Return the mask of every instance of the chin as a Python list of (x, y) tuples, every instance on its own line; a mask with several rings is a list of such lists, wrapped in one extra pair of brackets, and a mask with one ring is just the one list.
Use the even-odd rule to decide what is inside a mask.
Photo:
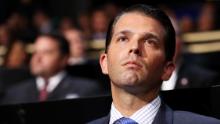
[(125, 80), (125, 78), (121, 80), (117, 83), (120, 85), (129, 87), (133, 87), (140, 84), (138, 83), (140, 82), (138, 78), (126, 78)]
[(127, 81), (125, 82), (130, 82), (130, 83), (134, 82), (138, 82), (139, 78), (138, 74), (132, 71), (133, 72), (128, 72), (121, 74), (122, 81), (123, 80)]

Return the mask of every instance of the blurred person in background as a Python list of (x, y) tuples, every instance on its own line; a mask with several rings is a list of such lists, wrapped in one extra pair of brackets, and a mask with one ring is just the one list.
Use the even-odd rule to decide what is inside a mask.
[(14, 39), (18, 37), (24, 39), (24, 42), (29, 42), (33, 41), (35, 37), (35, 33), (33, 31), (32, 27), (31, 27), (29, 22), (28, 21), (27, 17), (22, 14), (22, 13), (15, 11), (16, 12), (12, 12), (12, 13), (6, 21), (6, 23), (5, 23), (9, 31), (11, 39)]
[(8, 18), (6, 22), (6, 24), (11, 33), (15, 35), (21, 32), (25, 29), (27, 25), (27, 21), (26, 19), (21, 13), (17, 12), (13, 12)]
[(52, 22), (51, 18), (42, 10), (36, 10), (33, 16), (33, 23), (34, 27), (36, 30), (37, 34), (46, 33), (50, 33), (53, 29), (54, 28)]
[(35, 102), (40, 101), (57, 100), (75, 98), (91, 96), (99, 95), (100, 89), (98, 85), (93, 81), (70, 76), (65, 72), (65, 68), (67, 64), (69, 56), (69, 47), (68, 43), (65, 38), (60, 35), (54, 34), (44, 34), (37, 37), (34, 46), (34, 52), (31, 61), (30, 65), (31, 71), (35, 78), (25, 81), (8, 89), (2, 101), (2, 104), (11, 104), (18, 103)]
[(26, 51), (26, 45), (23, 41), (18, 38), (17, 38), (13, 40), (7, 46), (7, 50), (6, 54), (4, 58), (4, 62), (2, 66), (0, 68), (0, 80), (1, 90), (0, 92), (4, 93), (8, 88), (21, 82), (31, 77), (31, 75), (28, 67), (29, 59), (28, 53)]
[(100, 40), (104, 42), (105, 36), (106, 38), (106, 33), (109, 20), (108, 19), (106, 14), (104, 10), (100, 9), (96, 9), (98, 10), (93, 11), (91, 19), (92, 36), (92, 40), (95, 41)]
[(68, 61), (68, 64), (71, 65), (83, 64), (84, 63), (87, 61), (86, 52), (86, 43), (84, 39), (81, 31), (77, 29), (68, 29), (70, 30), (65, 30), (64, 35), (68, 41), (70, 46), (70, 57)]
[(10, 36), (9, 29), (7, 27), (7, 25), (6, 27), (3, 23), (1, 26), (0, 24), (0, 45), (5, 46), (7, 46), (8, 42), (9, 44)]
[[(182, 88), (201, 88), (214, 86), (219, 85), (220, 78), (219, 77), (219, 56), (219, 52), (214, 52), (210, 51), (194, 53), (189, 51), (189, 52), (184, 54), (182, 58), (181, 64), (179, 67), (178, 76), (175, 88), (177, 89)], [(208, 31), (212, 31), (216, 29), (216, 5), (212, 2), (204, 2), (206, 3), (202, 3), (201, 9), (199, 13), (197, 24), (197, 30), (191, 30), (193, 31), (204, 32)], [(203, 44), (200, 43), (202, 42), (191, 42), (191, 44), (190, 43), (186, 46), (183, 47), (190, 47), (190, 45), (195, 46), (192, 48), (196, 49), (196, 47), (200, 49), (201, 50), (205, 50), (206, 48), (198, 46)], [(200, 39), (204, 44), (204, 46), (212, 43), (212, 40), (211, 42), (207, 40), (207, 41), (202, 38)], [(186, 24), (185, 27), (185, 32), (192, 31), (190, 30), (186, 30), (187, 26)], [(189, 22), (187, 23), (190, 23), (190, 19), (188, 20)]]
[(68, 30), (69, 30), (75, 27), (73, 23), (73, 20), (69, 17), (65, 17), (60, 20), (58, 28), (59, 32), (61, 32), (63, 35), (65, 31)]
[(216, 24), (215, 20), (216, 14), (216, 8), (215, 4), (214, 4), (211, 2), (207, 2), (206, 4), (205, 2), (201, 8), (200, 13), (198, 19), (197, 25), (198, 31), (207, 31), (214, 30), (216, 25), (214, 24)]
[(24, 41), (17, 39), (16, 39), (12, 41), (9, 45), (6, 55), (3, 66), (7, 67), (5, 68), (13, 69), (22, 68), (26, 68), (29, 62), (28, 61), (28, 55), (26, 51), (26, 43), (25, 45)]
[(184, 53), (183, 52), (184, 42), (182, 38), (182, 34), (184, 33), (188, 33), (194, 31), (193, 22), (192, 18), (189, 16), (184, 15), (180, 20), (180, 25), (179, 27), (178, 22), (175, 16), (172, 15), (175, 14), (171, 11), (170, 10), (168, 14), (166, 10), (165, 13), (170, 17), (176, 33), (176, 50), (174, 56), (174, 61), (176, 65), (176, 67), (171, 76), (169, 80), (163, 82), (161, 89), (164, 90), (170, 90), (184, 88), (194, 88), (209, 87), (213, 85), (218, 79), (218, 75), (214, 72), (210, 70), (195, 64), (191, 59), (186, 58)]
[(64, 33), (64, 35), (68, 41), (70, 45), (70, 56), (68, 61), (68, 65), (66, 69), (69, 74), (73, 76), (78, 76), (84, 78), (95, 80), (99, 83), (100, 87), (103, 89), (103, 93), (109, 93), (110, 89), (109, 85), (106, 85), (107, 81), (106, 82), (107, 78), (102, 74), (101, 69), (99, 65), (98, 60), (94, 59), (88, 58), (87, 53), (87, 49), (86, 42), (82, 34), (82, 31), (78, 29), (69, 29), (71, 30), (66, 30)]
[(112, 20), (119, 12), (120, 8), (115, 4), (112, 2), (107, 2), (107, 3), (103, 5), (104, 10), (108, 18), (108, 20)]
[(84, 13), (80, 13), (80, 14), (77, 19), (77, 24), (78, 22), (79, 27), (82, 32), (85, 39), (87, 41), (91, 40), (92, 31), (91, 30), (91, 22), (90, 24), (91, 19), (89, 14), (85, 12)]
[(187, 33), (195, 31), (195, 25), (191, 16), (189, 15), (183, 15), (185, 16), (181, 17), (179, 24), (180, 22), (179, 26), (180, 24), (180, 29), (182, 33)]

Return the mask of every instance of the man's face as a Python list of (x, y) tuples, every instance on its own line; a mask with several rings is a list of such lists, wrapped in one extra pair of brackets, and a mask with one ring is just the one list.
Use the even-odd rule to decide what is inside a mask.
[(51, 76), (52, 76), (60, 71), (64, 68), (66, 64), (67, 58), (66, 56), (62, 56), (59, 49), (58, 43), (51, 38), (46, 36), (42, 36), (44, 37), (39, 37), (36, 41), (34, 45), (35, 52), (34, 53), (31, 60), (31, 70), (34, 75), (38, 76), (42, 76), (46, 78), (48, 78)]
[(118, 21), (115, 25), (113, 30), (112, 39), (108, 49), (107, 54), (102, 54), (100, 58), (100, 62), (102, 69), (103, 73), (108, 74), (111, 80), (112, 85), (116, 87), (122, 87), (140, 92), (145, 92), (151, 89), (160, 87), (162, 80), (168, 80), (173, 70), (173, 66), (172, 62), (167, 62), (165, 59), (165, 55), (164, 40), (165, 30), (159, 22), (152, 18), (141, 14), (136, 12), (131, 12), (121, 16)]

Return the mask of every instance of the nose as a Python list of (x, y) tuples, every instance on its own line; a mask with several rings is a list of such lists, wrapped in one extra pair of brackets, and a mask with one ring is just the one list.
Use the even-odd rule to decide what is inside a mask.
[(137, 48), (131, 48), (129, 52), (129, 53), (133, 53), (139, 55), (140, 55), (140, 50)]
[(141, 55), (140, 46), (138, 45), (141, 45), (137, 42), (130, 44), (131, 46), (129, 50), (129, 53), (131, 53), (135, 54), (139, 56)]
[(34, 53), (31, 59), (33, 59), (31, 60), (37, 62), (41, 61), (41, 57), (42, 58), (40, 54), (36, 53)]

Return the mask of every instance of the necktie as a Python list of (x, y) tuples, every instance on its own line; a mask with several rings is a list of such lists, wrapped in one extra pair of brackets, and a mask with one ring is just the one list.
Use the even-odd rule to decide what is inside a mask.
[(139, 124), (133, 120), (129, 118), (128, 118), (123, 117), (119, 119), (114, 122), (113, 124)]
[(39, 95), (39, 101), (45, 101), (46, 100), (48, 96), (47, 87), (49, 83), (48, 79), (47, 81), (46, 79), (45, 82), (44, 87), (40, 90)]

